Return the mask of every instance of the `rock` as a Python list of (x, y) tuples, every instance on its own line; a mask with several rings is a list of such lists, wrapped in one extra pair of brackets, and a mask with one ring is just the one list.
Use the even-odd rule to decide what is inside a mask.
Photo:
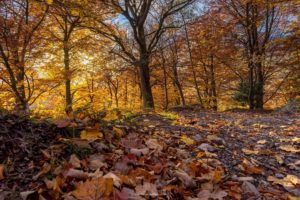
[(278, 173), (276, 173), (275, 176), (280, 179), (282, 179), (286, 176), (285, 175)]
[(202, 144), (198, 146), (198, 150), (199, 149), (204, 151), (213, 152), (216, 150), (214, 147), (207, 143), (202, 143)]
[(260, 194), (256, 187), (251, 183), (247, 181), (244, 181), (242, 185), (242, 188), (245, 193), (251, 193), (256, 196), (260, 196)]
[(201, 141), (203, 138), (200, 134), (198, 134), (192, 137), (196, 142), (197, 142)]

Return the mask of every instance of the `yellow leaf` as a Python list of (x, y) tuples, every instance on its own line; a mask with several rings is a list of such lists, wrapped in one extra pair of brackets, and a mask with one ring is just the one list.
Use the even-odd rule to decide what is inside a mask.
[(113, 127), (113, 131), (120, 137), (123, 136), (123, 130), (119, 128), (115, 127)]
[(215, 183), (219, 183), (221, 181), (222, 173), (223, 172), (221, 168), (217, 168), (214, 172), (213, 178), (213, 182)]
[(101, 132), (97, 131), (88, 131), (85, 130), (81, 131), (80, 137), (81, 139), (90, 140), (95, 140), (99, 139), (103, 137), (103, 134)]
[(204, 152), (200, 152), (197, 154), (197, 158), (201, 158), (205, 156), (207, 154)]
[(107, 198), (108, 197), (113, 193), (113, 184), (114, 186), (113, 178), (105, 178), (105, 190), (104, 194)]
[(80, 15), (80, 11), (77, 9), (73, 8), (72, 10), (71, 8), (71, 15), (75, 16), (79, 16)]
[(188, 145), (193, 145), (194, 144), (194, 140), (190, 138), (185, 135), (184, 134), (181, 138), (181, 141)]
[(288, 196), (288, 199), (291, 200), (300, 200), (300, 197), (296, 197), (291, 195), (290, 193)]
[(46, 0), (47, 4), (51, 5), (52, 3), (53, 5), (53, 0)]

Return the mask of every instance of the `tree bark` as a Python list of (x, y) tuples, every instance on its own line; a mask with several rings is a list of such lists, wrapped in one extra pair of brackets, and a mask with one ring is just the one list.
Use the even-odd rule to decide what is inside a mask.
[(213, 109), (216, 110), (218, 109), (217, 100), (216, 84), (215, 78), (214, 65), (214, 55), (211, 55), (211, 63), (210, 67), (211, 81), (211, 87), (212, 103), (213, 103), (212, 106)]
[(147, 58), (143, 58), (145, 59), (141, 59), (139, 65), (138, 64), (139, 72), (140, 84), (142, 97), (143, 103), (143, 109), (147, 110), (151, 110), (154, 109), (154, 103), (151, 86), (150, 83), (150, 75), (149, 62)]
[(66, 41), (64, 44), (64, 60), (65, 78), (65, 97), (66, 103), (65, 108), (66, 114), (70, 114), (73, 111), (72, 106), (72, 101), (71, 84), (70, 63), (69, 54), (70, 48), (69, 50), (68, 44)]

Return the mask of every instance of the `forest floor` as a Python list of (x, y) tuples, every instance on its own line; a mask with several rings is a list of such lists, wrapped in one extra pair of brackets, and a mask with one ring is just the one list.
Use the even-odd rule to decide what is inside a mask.
[[(59, 122), (58, 127), (48, 123), (30, 120), (12, 115), (0, 115), (0, 199), (48, 199), (86, 200), (111, 199), (123, 200), (156, 199), (185, 199), (189, 200), (230, 199), (271, 199), (278, 200), (283, 199), (300, 200), (300, 113), (291, 113), (232, 111), (222, 112), (182, 110), (176, 113), (160, 114), (139, 114), (124, 122), (90, 127), (80, 125), (80, 123)], [(66, 133), (67, 125), (69, 132), (78, 137), (72, 137)]]

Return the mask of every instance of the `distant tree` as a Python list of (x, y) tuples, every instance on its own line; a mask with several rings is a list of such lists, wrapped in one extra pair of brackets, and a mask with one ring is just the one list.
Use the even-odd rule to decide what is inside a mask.
[(48, 11), (48, 6), (46, 4), (28, 0), (4, 0), (0, 2), (0, 68), (1, 72), (0, 79), (9, 86), (10, 90), (14, 95), (16, 104), (15, 109), (23, 111), (28, 111), (29, 107), (29, 102), (33, 97), (36, 90), (35, 80), (32, 76), (32, 70), (30, 70), (29, 62), (34, 61), (34, 56), (37, 52), (37, 48), (41, 43), (40, 39), (37, 34), (45, 18)]
[[(161, 37), (167, 29), (174, 28), (174, 24), (172, 22), (168, 21), (169, 17), (175, 14), (193, 2), (192, 0), (166, 0), (162, 1), (154, 0), (128, 1), (130, 0), (112, 0), (108, 1), (102, 1), (102, 6), (105, 6), (114, 13), (116, 13), (116, 18), (120, 20), (126, 20), (129, 24), (128, 35), (124, 30), (128, 27), (122, 26), (116, 29), (116, 24), (108, 23), (114, 20), (103, 20), (103, 15), (95, 21), (101, 26), (97, 27), (91, 27), (91, 29), (115, 42), (119, 47), (113, 51), (118, 55), (130, 63), (138, 68), (143, 105), (144, 109), (154, 109), (154, 103), (150, 80), (150, 70), (149, 66), (151, 61), (151, 57), (156, 50), (157, 45)], [(95, 8), (95, 12), (98, 12), (97, 6), (92, 6)], [(95, 17), (95, 13), (90, 16)]]

